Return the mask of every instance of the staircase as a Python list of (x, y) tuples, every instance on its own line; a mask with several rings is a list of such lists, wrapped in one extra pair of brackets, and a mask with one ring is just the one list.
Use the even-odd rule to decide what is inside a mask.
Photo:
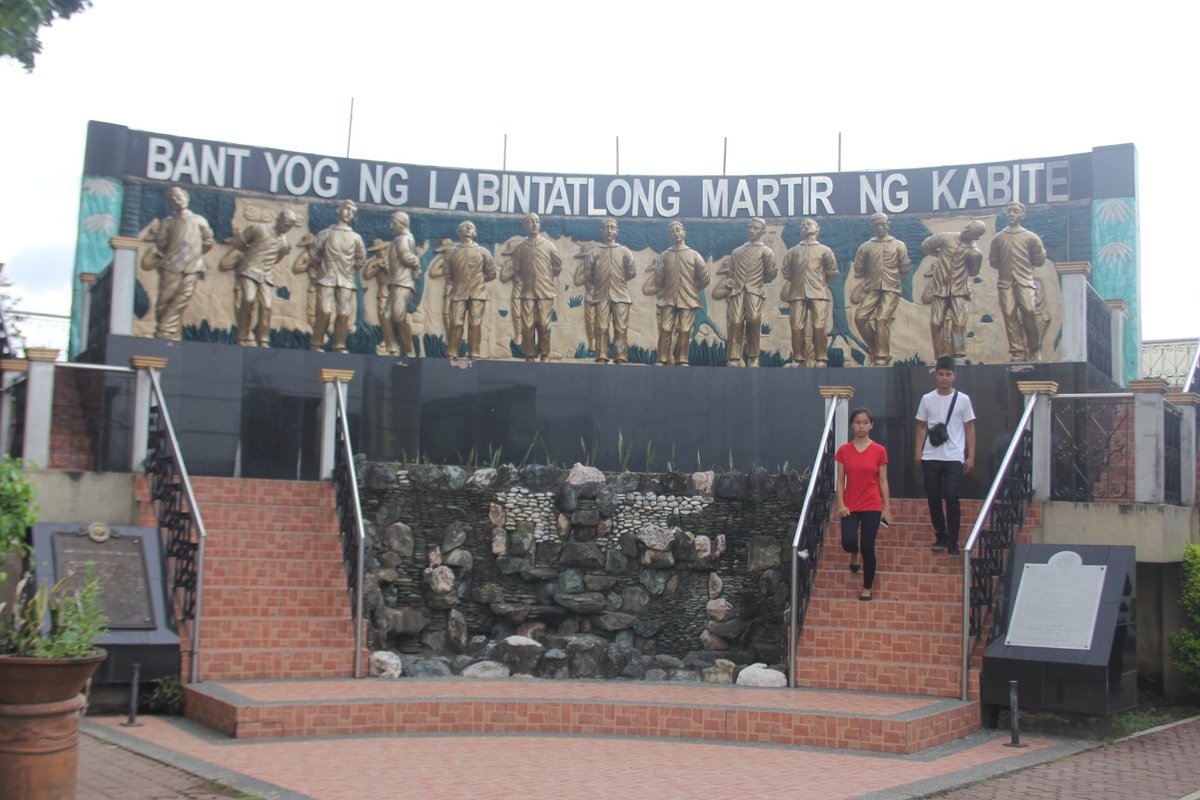
[[(924, 499), (901, 499), (892, 501), (891, 527), (880, 530), (876, 548), (879, 565), (870, 602), (859, 601), (863, 575), (848, 572), (849, 557), (840, 548), (840, 529), (836, 522), (830, 526), (797, 651), (796, 686), (857, 691), (867, 691), (952, 698), (961, 693), (962, 558), (930, 550), (934, 538)], [(965, 543), (982, 503), (964, 500), (960, 545)], [(969, 678), (969, 696), (978, 698), (978, 676), (982, 648), (977, 649)], [(1019, 541), (1030, 541), (1030, 524), (1040, 524), (1040, 505), (1032, 505)]]
[[(207, 531), (203, 610), (200, 632), (200, 680), (223, 680), (350, 677), (353, 673), (354, 637), (332, 487), (329, 483), (204, 477), (191, 480)], [(138, 494), (143, 503), (143, 524), (155, 525), (144, 480), (139, 479)], [(184, 653), (183, 675), (190, 669)]]

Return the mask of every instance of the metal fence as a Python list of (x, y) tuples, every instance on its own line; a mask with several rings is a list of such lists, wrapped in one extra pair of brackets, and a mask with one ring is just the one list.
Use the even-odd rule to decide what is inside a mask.
[(1168, 403), (1164, 405), (1164, 474), (1164, 504), (1181, 505), (1182, 476), (1181, 472), (1182, 458), (1181, 454), (1182, 412)]
[(1198, 350), (1198, 339), (1174, 339), (1164, 340), (1146, 341), (1142, 343), (1140, 355), (1141, 359), (1140, 377), (1165, 379), (1170, 386), (1185, 387)]
[(1133, 410), (1133, 395), (1125, 393), (1085, 395), (1060, 395), (1052, 398), (1051, 499), (1081, 502), (1133, 502), (1135, 493)]
[(1087, 293), (1086, 320), (1087, 362), (1111, 378), (1113, 372), (1112, 333), (1112, 313), (1105, 302), (1089, 283)]

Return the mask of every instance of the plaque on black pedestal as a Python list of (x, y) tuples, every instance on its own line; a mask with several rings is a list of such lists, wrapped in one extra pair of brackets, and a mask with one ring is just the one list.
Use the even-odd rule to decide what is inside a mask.
[(1008, 706), (1010, 681), (1017, 681), (1020, 708), (1108, 715), (1136, 705), (1136, 642), (1134, 613), (1135, 549), (1130, 546), (1026, 544), (1015, 546), (1004, 588), (1005, 598), (985, 651), (981, 681), (981, 698), (984, 705)]
[(179, 634), (174, 631), (167, 613), (160, 544), (157, 529), (93, 524), (39, 524), (32, 527), (36, 559), (35, 576), (39, 584), (63, 581), (70, 587), (84, 581), (89, 563), (95, 565), (95, 574), (100, 578), (100, 606), (108, 618), (109, 633), (96, 642), (109, 653), (94, 677), (96, 683), (124, 683), (131, 679), (133, 663), (139, 664), (141, 679), (146, 682), (179, 673)]

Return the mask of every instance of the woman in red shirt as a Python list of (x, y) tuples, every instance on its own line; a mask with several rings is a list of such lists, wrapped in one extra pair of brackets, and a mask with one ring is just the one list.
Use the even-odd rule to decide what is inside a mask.
[(836, 499), (833, 514), (842, 520), (842, 549), (851, 554), (850, 571), (857, 574), (861, 566), (863, 570), (863, 588), (859, 599), (866, 602), (872, 600), (872, 588), (877, 566), (875, 542), (881, 520), (886, 521), (890, 513), (890, 493), (887, 475), (887, 454), (885, 449), (869, 437), (874, 424), (870, 413), (865, 407), (851, 412), (850, 421), (853, 439), (839, 448), (835, 455), (836, 467)]

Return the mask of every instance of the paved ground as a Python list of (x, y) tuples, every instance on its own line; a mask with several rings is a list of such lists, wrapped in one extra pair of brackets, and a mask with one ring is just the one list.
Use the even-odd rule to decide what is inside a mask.
[[(525, 736), (383, 736), (239, 741), (217, 736), (185, 720), (143, 717), (139, 728), (123, 728), (119, 717), (87, 719), (81, 752), (79, 800), (157, 800), (171, 798), (214, 800), (248, 795), (277, 800), (326, 800), (417, 797), (596, 798), (617, 791), (624, 797), (680, 798), (738, 796), (881, 800), (935, 796), (961, 800), (1024, 798), (1178, 800), (1200, 791), (1200, 717), (1158, 729), (1103, 747), (1087, 741), (1025, 736), (1026, 749), (1007, 748), (1007, 734), (986, 732), (912, 756), (847, 753), (815, 748), (727, 745), (652, 739)], [(212, 780), (235, 790), (217, 791)]]

